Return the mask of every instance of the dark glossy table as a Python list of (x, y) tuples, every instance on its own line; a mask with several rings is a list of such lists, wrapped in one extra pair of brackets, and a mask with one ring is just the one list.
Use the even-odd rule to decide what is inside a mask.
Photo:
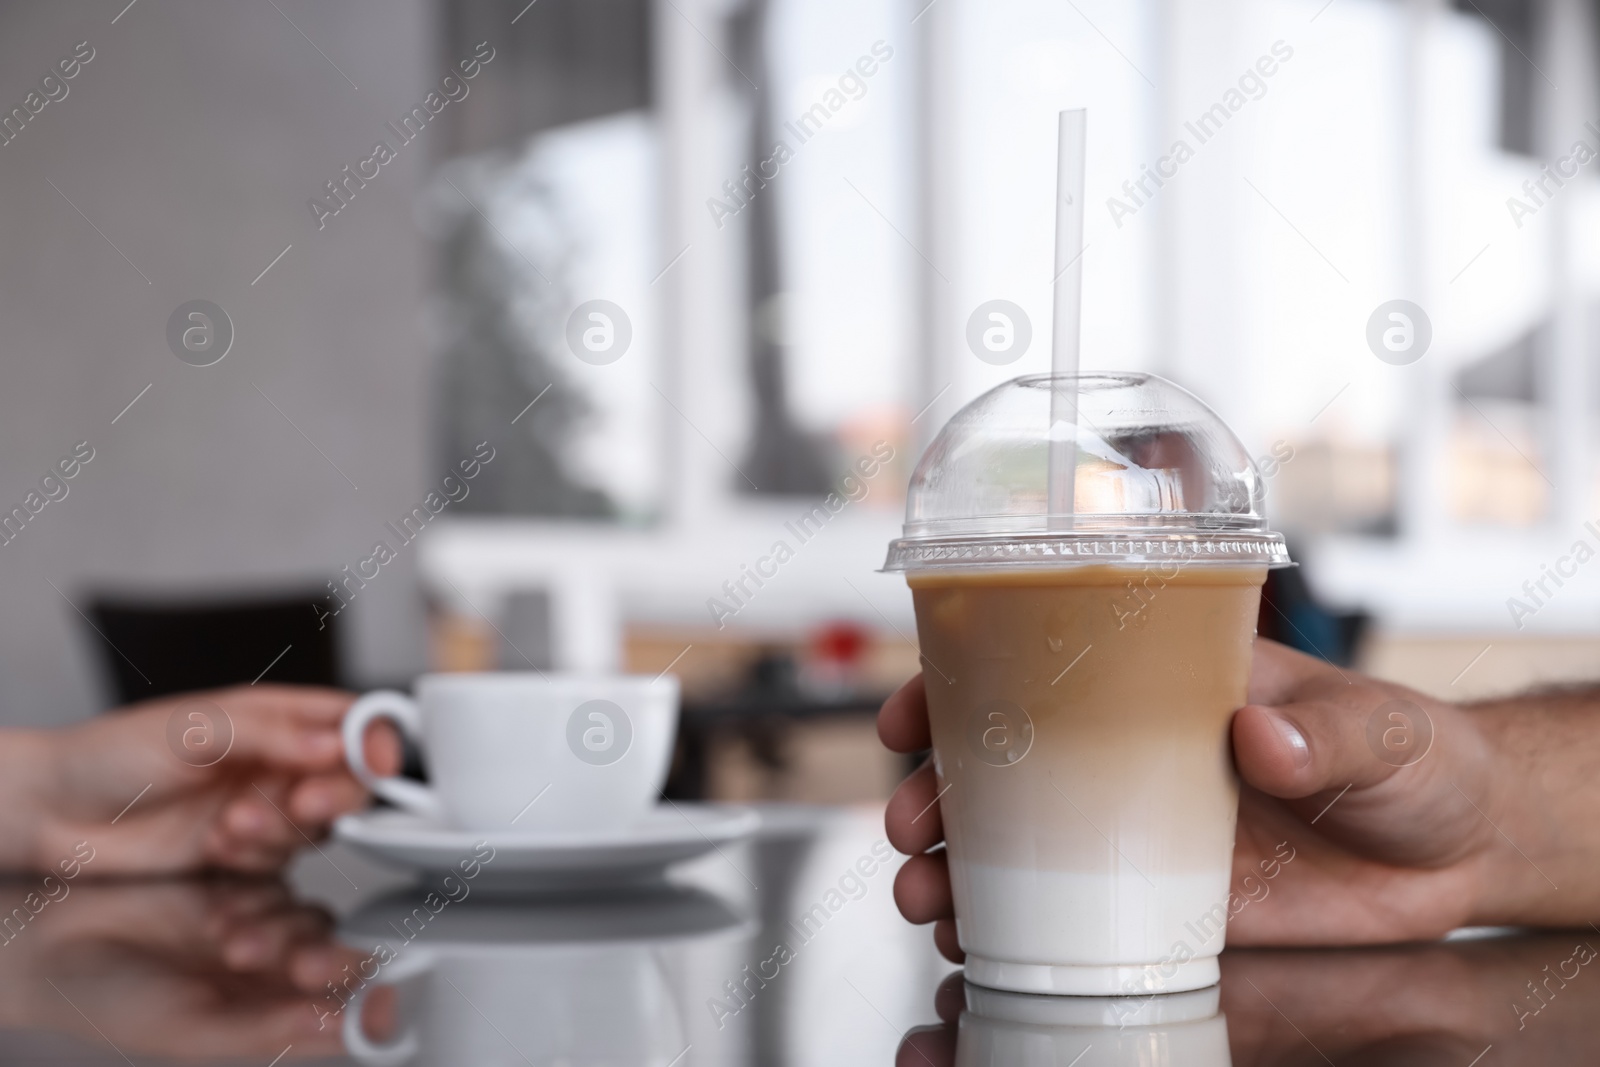
[[(306, 853), (282, 884), (222, 882), (75, 883), (0, 932), (0, 1064), (155, 1064), (174, 1060), (286, 1065), (307, 1060), (375, 1064), (565, 1065), (870, 1064), (1234, 1065), (1555, 1065), (1600, 1063), (1600, 978), (1593, 932), (1459, 936), (1446, 943), (1351, 950), (1229, 952), (1220, 989), (1144, 1001), (1019, 997), (968, 990), (934, 952), (927, 932), (900, 921), (891, 901), (892, 871), (877, 812), (770, 807), (761, 838), (680, 867), (670, 885), (537, 901), (494, 899), (469, 884), (417, 886), (334, 845)], [(36, 879), (0, 885), (0, 906), (25, 908)], [(340, 987), (312, 989), (305, 972), (337, 965)]]

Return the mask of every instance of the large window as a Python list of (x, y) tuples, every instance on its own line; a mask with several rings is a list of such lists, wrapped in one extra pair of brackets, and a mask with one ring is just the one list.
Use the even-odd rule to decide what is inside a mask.
[(446, 5), (446, 51), (469, 49), (483, 36), (497, 43), (495, 60), (484, 67), (470, 124), (461, 128), (432, 182), (424, 209), (441, 251), (435, 308), (442, 462), (448, 466), (487, 439), (498, 451), (461, 509), (486, 513), (648, 523), (660, 513), (668, 473), (663, 462), (661, 408), (651, 383), (662, 377), (663, 348), (659, 306), (651, 284), (661, 265), (660, 138), (650, 98), (650, 21), (647, 3), (612, 0), (530, 6), (507, 31), (502, 5), (456, 0)]
[[(1191, 388), (1221, 413), (1263, 461), (1274, 516), (1321, 565), (1312, 574), (1334, 597), (1402, 608), (1418, 599), (1394, 580), (1395, 559), (1485, 554), (1517, 569), (1594, 508), (1591, 299), (1600, 274), (1589, 235), (1600, 225), (1589, 154), (1599, 151), (1593, 17), (1583, 0), (1449, 6), (1422, 0), (1242, 0), (1195, 6), (1172, 0), (762, 0), (641, 4), (543, 2), (536, 50), (501, 68), (538, 107), (492, 107), (500, 126), (455, 149), (431, 200), (444, 231), (446, 449), (500, 430), (523, 452), (474, 503), (491, 512), (629, 521), (744, 522), (788, 495), (821, 495), (877, 439), (895, 445), (897, 490), (918, 447), (961, 404), (1005, 378), (1049, 367), (1056, 112), (1089, 107), (1083, 366), (1156, 371)], [(592, 364), (572, 355), (568, 322), (577, 304), (598, 298), (626, 309), (635, 347), (617, 364)], [(1467, 582), (1427, 582), (1485, 602), (1500, 577), (1475, 566)], [(622, 32), (626, 63), (593, 24), (599, 8)], [(551, 98), (546, 67), (571, 84)], [(1543, 166), (1574, 170), (1556, 185)]]

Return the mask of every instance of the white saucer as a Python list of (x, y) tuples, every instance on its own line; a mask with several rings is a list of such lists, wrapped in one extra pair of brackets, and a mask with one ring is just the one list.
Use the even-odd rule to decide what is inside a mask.
[(474, 888), (505, 892), (545, 891), (659, 881), (668, 867), (753, 834), (760, 822), (757, 812), (737, 806), (677, 802), (657, 807), (632, 826), (616, 830), (551, 833), (460, 830), (425, 817), (392, 809), (377, 809), (342, 816), (334, 823), (333, 836), (356, 850), (386, 865), (427, 872), (458, 872), (460, 863), (482, 853), (478, 843), (487, 842), (493, 853), (474, 880)]

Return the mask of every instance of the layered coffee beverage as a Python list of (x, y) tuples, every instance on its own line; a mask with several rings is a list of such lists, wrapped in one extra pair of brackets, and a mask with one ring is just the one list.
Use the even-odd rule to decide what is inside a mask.
[(1269, 568), (1289, 565), (1282, 537), (1266, 526), (1263, 482), (1248, 452), (1216, 414), (1175, 384), (1142, 374), (1020, 377), (984, 394), (956, 414), (928, 447), (910, 481), (904, 536), (892, 543), (884, 569), (905, 574), (915, 604), (958, 935), (969, 981), (997, 990), (1094, 996), (1181, 992), (1216, 983), (1227, 915), (1238, 789), (1231, 761), (1229, 719), (1245, 701), (1260, 591)]
[(1229, 717), (1245, 701), (1253, 633), (1265, 567), (1177, 566), (927, 571), (909, 576), (915, 605), (961, 943), (972, 956), (972, 980), (1008, 987), (1006, 968), (1147, 965), (1177, 974), (1189, 961), (1169, 958), (1179, 943), (1214, 955), (1221, 947), (1237, 802), (1228, 742)]

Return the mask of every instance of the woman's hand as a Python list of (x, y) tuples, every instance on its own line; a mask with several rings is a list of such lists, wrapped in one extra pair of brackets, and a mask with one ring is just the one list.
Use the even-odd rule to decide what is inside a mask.
[[(297, 848), (323, 837), (336, 816), (365, 807), (369, 797), (345, 768), (338, 724), (353, 697), (337, 690), (264, 684), (160, 698), (59, 731), (18, 731), (0, 735), (1, 790), (8, 802), (0, 807), (0, 867), (56, 871), (61, 863), (93, 854), (80, 868), (88, 876), (171, 874), (213, 869), (254, 873), (278, 870)], [(390, 731), (372, 731), (367, 742), (369, 763), (382, 772), (399, 766), (399, 742)]]

